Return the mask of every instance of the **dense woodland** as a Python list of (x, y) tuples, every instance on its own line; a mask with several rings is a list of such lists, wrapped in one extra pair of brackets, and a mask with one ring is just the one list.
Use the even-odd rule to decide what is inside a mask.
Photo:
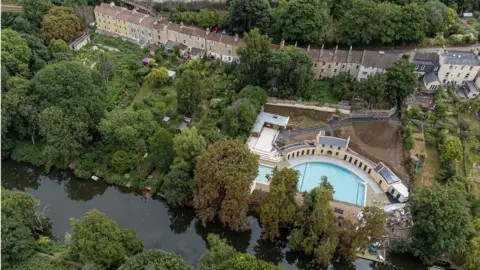
[[(272, 8), (268, 1), (246, 0), (235, 0), (229, 2), (228, 13), (220, 13), (207, 9), (201, 9), (197, 11), (187, 11), (183, 8), (171, 9), (170, 20), (205, 27), (217, 26), (228, 31), (241, 34), (256, 27), (273, 38), (274, 42), (279, 42), (283, 39), (290, 43), (311, 44), (338, 44), (364, 46), (407, 45), (418, 45), (426, 46), (450, 44), (451, 45), (472, 44), (477, 41), (480, 28), (478, 20), (480, 16), (480, 3), (474, 0), (457, 2), (445, 0), (378, 1), (370, 0), (302, 0), (280, 1), (278, 7)], [(468, 11), (473, 12), (475, 17), (465, 24), (457, 18), (457, 13), (461, 13)]]
[[(258, 172), (258, 157), (243, 143), (268, 96), (333, 103), (359, 97), (372, 106), (383, 100), (400, 106), (406, 97), (413, 93), (417, 80), (407, 54), (383, 74), (374, 75), (359, 83), (352, 83), (347, 72), (329, 80), (315, 81), (310, 56), (291, 45), (275, 52), (268, 49), (272, 37), (309, 42), (319, 41), (320, 36), (308, 32), (309, 26), (302, 30), (269, 29), (272, 20), (291, 21), (290, 16), (309, 17), (295, 13), (308, 5), (308, 11), (320, 17), (303, 25), (327, 27), (325, 22), (346, 20), (357, 8), (334, 8), (332, 3), (299, 1), (283, 2), (275, 10), (266, 5), (266, 12), (250, 12), (226, 19), (225, 23), (244, 33), (247, 46), (239, 51), (240, 63), (224, 63), (208, 58), (186, 62), (177, 51), (158, 50), (147, 66), (141, 60), (150, 55), (149, 49), (117, 38), (92, 34), (92, 43), (76, 53), (66, 45), (86, 29), (93, 18), (89, 1), (44, 1), (23, 0), (24, 13), (2, 13), (2, 157), (31, 163), (49, 170), (53, 167), (64, 169), (70, 167), (79, 178), (88, 179), (94, 175), (111, 184), (150, 190), (165, 197), (170, 205), (194, 207), (203, 225), (217, 219), (235, 231), (248, 229), (247, 214), (257, 215), (262, 225), (264, 239), (272, 241), (279, 237), (281, 228), (290, 229), (289, 248), (310, 255), (321, 265), (325, 265), (334, 257), (354, 261), (357, 248), (365, 248), (383, 237), (385, 224), (385, 213), (374, 206), (365, 208), (363, 221), (338, 223), (329, 204), (333, 197), (333, 188), (324, 177), (319, 187), (303, 195), (305, 203), (299, 208), (295, 203), (298, 175), (293, 169), (274, 170), (271, 176), (271, 193), (250, 193), (250, 186)], [(144, 251), (133, 230), (118, 228), (117, 224), (94, 209), (79, 220), (72, 221), (73, 233), (64, 246), (47, 237), (49, 222), (44, 214), (35, 212), (36, 201), (26, 194), (2, 190), (2, 265), (21, 270), (23, 265), (45, 263), (34, 252), (63, 254), (60, 258), (84, 263), (86, 269), (192, 269), (177, 255), (157, 250)], [(479, 212), (478, 197), (469, 216), (461, 181), (447, 181), (458, 174), (450, 170), (442, 183), (416, 190), (411, 199), (411, 209), (415, 224), (412, 241), (399, 244), (396, 251), (409, 252), (430, 264), (444, 254), (455, 254), (467, 269), (478, 270)], [(198, 269), (277, 269), (274, 265), (237, 252), (213, 234), (208, 238), (210, 249), (201, 259)], [(458, 158), (458, 141), (436, 134), (441, 151), (445, 171), (449, 164)], [(370, 4), (370, 8), (388, 6), (401, 10), (425, 3), (376, 3), (365, 1), (352, 1), (352, 5)], [(232, 1), (230, 14), (244, 10), (240, 5), (251, 5), (250, 1)], [(409, 148), (409, 122), (404, 122), (405, 149)], [(177, 127), (187, 117), (193, 119), (189, 126), (179, 131)], [(194, 16), (198, 23), (211, 15), (201, 11)], [(447, 224), (445, 231), (433, 229), (431, 224)], [(169, 80), (167, 69), (178, 72), (174, 81)], [(434, 113), (440, 118), (442, 112), (440, 108)], [(264, 5), (257, 1), (253, 9)], [(252, 200), (260, 204), (251, 208)], [(375, 11), (368, 16), (384, 14)], [(334, 15), (333, 10), (345, 11)], [(437, 98), (439, 108), (443, 99)]]

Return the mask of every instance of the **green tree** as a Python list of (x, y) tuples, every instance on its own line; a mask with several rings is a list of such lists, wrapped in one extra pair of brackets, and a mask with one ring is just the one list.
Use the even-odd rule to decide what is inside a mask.
[(146, 110), (133, 111), (129, 109), (125, 110), (117, 109), (106, 113), (104, 118), (100, 122), (98, 126), (104, 144), (129, 151), (142, 154), (146, 152), (147, 146), (147, 138), (151, 136), (156, 129), (157, 125), (150, 111)]
[(399, 34), (399, 39), (403, 42), (421, 42), (425, 36), (427, 29), (427, 15), (424, 9), (416, 3), (413, 3), (408, 5), (402, 6), (401, 11), (399, 15), (399, 22), (400, 26), (398, 36)]
[(195, 18), (198, 25), (203, 28), (207, 28), (212, 27), (218, 24), (219, 20), (219, 15), (216, 11), (205, 8), (201, 9), (200, 9), (198, 13), (196, 13)]
[(29, 62), (32, 56), (31, 50), (28, 46), (27, 42), (21, 37), (19, 33), (13, 30), (9, 29), (5, 29), (1, 31), (1, 38), (2, 62), (5, 66), (10, 75), (21, 75), (19, 76), (29, 77), (30, 74), (29, 69)]
[(112, 155), (110, 163), (111, 167), (111, 169), (115, 172), (119, 174), (123, 174), (127, 172), (129, 170), (130, 166), (130, 161), (129, 157), (128, 152), (127, 152), (123, 150), (118, 150)]
[(193, 114), (198, 111), (200, 102), (201, 83), (201, 79), (199, 71), (189, 69), (184, 71), (180, 77), (176, 80), (175, 87), (177, 94), (177, 98), (178, 110), (183, 113), (189, 116)]
[(371, 0), (353, 0), (352, 4), (352, 8), (345, 12), (344, 16), (340, 19), (339, 32), (339, 40), (349, 45), (356, 44), (369, 44), (377, 39), (380, 32), (380, 26), (375, 22), (379, 21), (376, 3)]
[(168, 203), (173, 205), (180, 206), (191, 196), (192, 192), (192, 184), (193, 182), (190, 176), (189, 169), (190, 165), (181, 159), (177, 159), (176, 162), (168, 174), (164, 176), (163, 181), (162, 189), (165, 197)]
[(408, 96), (412, 94), (417, 86), (417, 78), (414, 72), (414, 65), (404, 58), (396, 61), (391, 67), (387, 68), (387, 95), (390, 100), (391, 104), (401, 104)]
[(74, 251), (83, 263), (92, 263), (106, 268), (119, 267), (126, 259), (126, 258), (142, 251), (142, 245), (141, 241), (135, 237), (136, 233), (135, 229), (120, 229), (115, 221), (109, 218), (97, 210), (93, 209), (85, 214), (81, 220), (71, 219), (73, 235), (72, 240), (74, 247)]
[(295, 169), (286, 168), (279, 170), (275, 167), (270, 178), (270, 188), (269, 192), (264, 200), (262, 200), (260, 207), (260, 220), (262, 224), (263, 234), (263, 239), (268, 239), (272, 241), (277, 237), (280, 236), (279, 228), (283, 227), (291, 223), (295, 220), (296, 205), (295, 198), (298, 191), (297, 188), (299, 173)]
[[(424, 8), (427, 15), (428, 13), (427, 20), (427, 32), (430, 36), (434, 36), (439, 33), (446, 33), (448, 26), (446, 25), (447, 16), (448, 12), (448, 7), (443, 3), (437, 0), (430, 0), (424, 4)], [(447, 24), (451, 24), (449, 22)]]
[(232, 105), (228, 107), (224, 110), (224, 114), (222, 118), (222, 128), (226, 133), (232, 137), (236, 137), (238, 135), (247, 135), (251, 128), (252, 128), (258, 113), (257, 109), (253, 103), (248, 99), (244, 98), (235, 101)]
[(39, 28), (45, 13), (50, 5), (50, 1), (46, 0), (20, 0), (20, 4), (22, 5), (23, 9), (23, 15), (32, 25), (38, 29)]
[(425, 187), (419, 188), (413, 192), (409, 199), (411, 212), (413, 220), (411, 249), (414, 255), (420, 258), (424, 263), (431, 264), (443, 254), (459, 250), (465, 247), (468, 235), (470, 234), (471, 224), (469, 215), (466, 209), (466, 201), (463, 192), (459, 189), (448, 185), (444, 186), (436, 184), (430, 187)]
[(270, 6), (268, 2), (264, 0), (235, 0), (230, 2), (229, 7), (229, 24), (233, 31), (238, 32), (247, 32), (254, 28), (264, 29), (268, 26), (269, 22), (270, 14)]
[(278, 87), (280, 97), (287, 97), (291, 96), (300, 97), (307, 99), (311, 97), (314, 81), (314, 74), (312, 70), (313, 63), (312, 58), (303, 51), (292, 46), (287, 47), (277, 51), (273, 51), (269, 54), (265, 65), (267, 66), (266, 79), (265, 83), (268, 88)]
[(30, 69), (34, 74), (38, 71), (46, 66), (48, 62), (51, 58), (50, 52), (41, 39), (34, 35), (22, 33), (21, 36), (27, 43), (32, 52), (32, 57), (30, 63)]
[[(95, 68), (100, 74), (104, 80), (105, 86), (106, 87), (108, 86), (108, 82), (111, 77), (115, 75), (116, 67), (116, 66), (112, 59), (111, 55), (110, 55), (106, 53), (103, 52), (99, 53), (95, 67)], [(168, 77), (168, 72), (167, 75)]]
[(167, 69), (163, 67), (159, 68), (153, 68), (147, 76), (145, 76), (145, 82), (154, 84), (155, 85), (161, 85), (165, 84), (169, 81), (169, 77)]
[(462, 267), (463, 267), (468, 270), (479, 270), (480, 268), (480, 236), (474, 236), (469, 240), (467, 249), (463, 254), (465, 262), (463, 263)]
[(386, 75), (382, 73), (377, 73), (369, 76), (366, 80), (362, 80), (359, 85), (359, 91), (360, 95), (365, 101), (369, 103), (369, 105), (373, 105), (377, 103), (382, 100), (383, 100), (385, 93), (387, 85)]
[(200, 155), (204, 153), (206, 149), (207, 144), (204, 137), (199, 134), (196, 126), (191, 128), (186, 128), (182, 129), (181, 133), (175, 136), (173, 141), (174, 149), (176, 157), (180, 158), (180, 159), (184, 160), (193, 167), (195, 166), (195, 161), (198, 155)]
[(60, 39), (54, 39), (50, 41), (49, 49), (52, 56), (53, 60), (52, 62), (56, 62), (72, 60), (73, 58), (73, 54), (71, 50), (66, 42)]
[(46, 144), (44, 150), (44, 155), (47, 162), (46, 165), (46, 170), (49, 171), (52, 165), (56, 165), (63, 168), (67, 166), (71, 157), (76, 157), (83, 153), (86, 143), (90, 141), (91, 137), (89, 133), (89, 125), (80, 119), (68, 114), (61, 108), (54, 106), (45, 109), (41, 112), (39, 120), (40, 132), (44, 139)]
[(258, 157), (250, 151), (246, 145), (240, 142), (231, 140), (215, 142), (210, 149), (203, 155), (198, 157), (195, 172), (195, 177), (196, 189), (194, 193), (194, 204), (197, 214), (203, 225), (214, 220), (218, 216), (222, 223), (237, 231), (248, 229), (248, 221), (247, 216), (250, 191), (250, 187), (258, 173)]
[(35, 210), (39, 202), (33, 198), (30, 194), (22, 192), (14, 192), (2, 188), (1, 193), (1, 220), (2, 224), (1, 229), (1, 240), (2, 244), (1, 253), (1, 258), (2, 266), (6, 267), (11, 263), (18, 263), (25, 260), (33, 254), (35, 246), (34, 233), (33, 233), (37, 228), (37, 218)]
[(161, 169), (166, 172), (173, 161), (174, 155), (173, 142), (173, 138), (172, 134), (167, 131), (163, 128), (159, 127), (155, 133), (155, 134), (150, 137), (148, 141), (149, 150), (152, 156), (155, 163), (156, 167)]
[(153, 249), (155, 250), (147, 250), (127, 259), (125, 263), (121, 266), (120, 266), (119, 270), (149, 270), (153, 269), (164, 270), (187, 270), (194, 269), (190, 266), (186, 265), (182, 257), (178, 255), (161, 250)]
[(81, 30), (81, 27), (77, 17), (71, 7), (53, 6), (47, 13), (43, 18), (42, 25), (39, 36), (48, 45), (52, 39), (60, 39), (68, 43), (76, 38), (79, 34)]
[(29, 21), (22, 16), (19, 16), (15, 18), (11, 27), (16, 31), (31, 34), (36, 34), (37, 30)]
[(450, 161), (460, 160), (462, 157), (462, 146), (461, 142), (459, 138), (454, 136), (450, 136), (441, 144), (439, 146), (441, 154), (440, 155), (440, 160), (445, 163), (452, 162)]
[(352, 87), (350, 76), (347, 72), (340, 72), (338, 75), (333, 77), (332, 80), (332, 92), (335, 97), (340, 100), (340, 99), (344, 98), (345, 99), (349, 99), (353, 98)]
[(271, 43), (271, 39), (266, 35), (261, 35), (259, 29), (253, 29), (244, 35), (245, 47), (239, 49), (238, 53), (240, 59), (240, 63), (235, 72), (236, 83), (240, 89), (248, 85), (263, 85), (265, 80), (265, 75), (267, 67), (266, 62), (266, 58), (269, 54), (269, 44)]
[(379, 39), (383, 44), (392, 44), (398, 41), (400, 37), (399, 36), (401, 26), (398, 22), (402, 10), (401, 6), (388, 2), (383, 2), (376, 5), (376, 13), (374, 16), (379, 19), (376, 23), (379, 29), (378, 33), (375, 37), (375, 39)]
[(321, 31), (328, 18), (328, 8), (323, 5), (316, 5), (314, 1), (306, 0), (294, 0), (286, 2), (282, 2), (279, 8), (273, 14), (274, 21), (273, 26), (273, 30), (280, 39), (299, 41), (309, 43), (314, 42), (319, 40)]
[(337, 222), (329, 202), (333, 199), (333, 187), (328, 182), (327, 178), (323, 176), (320, 186), (312, 190), (309, 194), (305, 194), (304, 198), (305, 200), (301, 211), (296, 219), (295, 228), (292, 232), (289, 244), (290, 248), (294, 251), (302, 251), (307, 254), (313, 254), (316, 259), (324, 265), (327, 265), (337, 248), (339, 241), (339, 235)]
[(253, 269), (272, 270), (279, 270), (283, 268), (275, 266), (271, 263), (260, 260), (251, 255), (237, 252), (234, 248), (228, 245), (225, 240), (213, 234), (209, 234), (207, 238), (208, 241), (209, 251), (201, 256), (198, 268), (200, 270), (228, 269), (235, 270)]
[(248, 86), (244, 88), (243, 88), (238, 95), (238, 98), (247, 98), (251, 103), (255, 105), (255, 107), (256, 107), (258, 111), (264, 103), (266, 103), (268, 95), (266, 91), (262, 88), (257, 86)]

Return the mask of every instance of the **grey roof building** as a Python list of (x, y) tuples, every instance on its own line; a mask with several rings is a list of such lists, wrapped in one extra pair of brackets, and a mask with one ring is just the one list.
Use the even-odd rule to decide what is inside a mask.
[(437, 53), (415, 53), (414, 57), (413, 58), (413, 62), (415, 65), (415, 72), (422, 73), (437, 72), (440, 66), (439, 59), (439, 54)]

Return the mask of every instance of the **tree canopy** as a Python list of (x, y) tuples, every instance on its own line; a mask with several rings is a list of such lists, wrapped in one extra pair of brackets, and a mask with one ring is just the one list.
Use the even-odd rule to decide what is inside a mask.
[(236, 231), (248, 229), (247, 211), (248, 213), (248, 203), (250, 192), (250, 187), (258, 173), (258, 157), (250, 151), (246, 145), (240, 142), (232, 140), (226, 140), (214, 143), (208, 151), (203, 155), (198, 157), (195, 172), (195, 177), (196, 189), (194, 193), (194, 206), (202, 224), (213, 221), (218, 216), (221, 222)]
[(391, 103), (396, 105), (397, 104), (403, 102), (403, 100), (413, 93), (417, 85), (417, 78), (414, 72), (414, 65), (408, 61), (408, 59), (402, 58), (396, 61), (391, 67), (387, 68), (387, 95)]
[(280, 170), (275, 168), (270, 176), (269, 192), (264, 200), (261, 201), (260, 212), (260, 220), (262, 224), (263, 234), (263, 238), (273, 241), (276, 237), (280, 236), (279, 228), (291, 223), (295, 220), (296, 206), (295, 197), (297, 193), (297, 187), (299, 172), (293, 169), (287, 168)]
[(182, 73), (180, 77), (176, 80), (175, 84), (175, 88), (177, 93), (178, 110), (183, 113), (189, 116), (196, 112), (199, 108), (200, 103), (201, 81), (200, 73), (195, 70), (188, 69)]
[(369, 103), (373, 105), (380, 101), (382, 101), (385, 95), (386, 90), (387, 86), (386, 75), (382, 73), (377, 73), (369, 76), (366, 80), (362, 80), (359, 85), (359, 92), (362, 99)]
[(79, 34), (81, 30), (81, 27), (77, 17), (71, 7), (59, 6), (53, 6), (47, 13), (43, 18), (42, 25), (40, 32), (40, 38), (48, 45), (52, 39), (59, 39), (63, 40), (68, 43), (76, 38)]
[(471, 227), (470, 217), (466, 209), (466, 201), (461, 190), (448, 185), (444, 186), (436, 184), (431, 187), (424, 187), (416, 189), (409, 199), (413, 221), (412, 234), (412, 242), (411, 246), (413, 254), (421, 259), (425, 263), (430, 264), (444, 254), (449, 252), (458, 251), (466, 246), (467, 237), (470, 233)]
[(270, 7), (269, 3), (265, 0), (232, 0), (229, 5), (229, 19), (230, 27), (236, 32), (245, 32), (249, 31), (254, 28), (266, 29), (268, 25), (270, 17)]
[(28, 77), (30, 76), (29, 67), (29, 62), (32, 56), (31, 50), (28, 46), (27, 42), (23, 39), (19, 33), (11, 29), (3, 29), (1, 32), (1, 36), (2, 64), (4, 64), (9, 74), (13, 76), (17, 74), (21, 76)]
[(147, 76), (145, 76), (145, 81), (149, 83), (151, 83), (155, 85), (162, 85), (168, 82), (169, 80), (168, 70), (166, 68), (162, 67), (158, 68), (153, 68)]
[(136, 233), (135, 229), (120, 229), (115, 221), (109, 218), (99, 211), (95, 209), (86, 213), (81, 220), (72, 219), (72, 241), (74, 245), (74, 251), (83, 263), (92, 263), (107, 268), (120, 266), (127, 258), (142, 251), (142, 244), (140, 240), (136, 238)]
[(307, 254), (312, 254), (322, 265), (327, 265), (337, 248), (339, 241), (339, 230), (335, 216), (329, 202), (333, 199), (333, 187), (328, 182), (327, 178), (323, 176), (320, 186), (314, 189), (308, 194), (304, 196), (304, 203), (301, 210), (296, 219), (295, 228), (292, 232), (289, 244), (290, 248), (295, 251), (302, 251)]
[(462, 144), (459, 138), (454, 136), (449, 136), (440, 146), (440, 150), (441, 154), (440, 156), (440, 160), (447, 163), (452, 161), (459, 160), (462, 158)]
[(125, 263), (121, 266), (120, 266), (119, 270), (149, 270), (153, 269), (164, 270), (189, 270), (194, 269), (190, 266), (186, 265), (182, 257), (173, 253), (168, 252), (161, 250), (154, 249), (152, 250), (147, 250), (127, 259)]

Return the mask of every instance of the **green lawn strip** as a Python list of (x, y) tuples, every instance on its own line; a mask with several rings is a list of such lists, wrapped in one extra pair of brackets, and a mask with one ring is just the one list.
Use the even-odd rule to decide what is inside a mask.
[(152, 91), (152, 87), (150, 84), (146, 83), (144, 83), (135, 96), (135, 97), (129, 105), (128, 108), (132, 108), (135, 103), (143, 103), (143, 99), (146, 97), (149, 97)]
[(435, 180), (435, 176), (441, 165), (439, 158), (439, 153), (438, 149), (434, 146), (427, 144), (426, 147), (427, 158), (426, 159), (426, 163), (424, 167), (419, 168), (416, 178), (416, 186), (427, 186), (432, 184)]

